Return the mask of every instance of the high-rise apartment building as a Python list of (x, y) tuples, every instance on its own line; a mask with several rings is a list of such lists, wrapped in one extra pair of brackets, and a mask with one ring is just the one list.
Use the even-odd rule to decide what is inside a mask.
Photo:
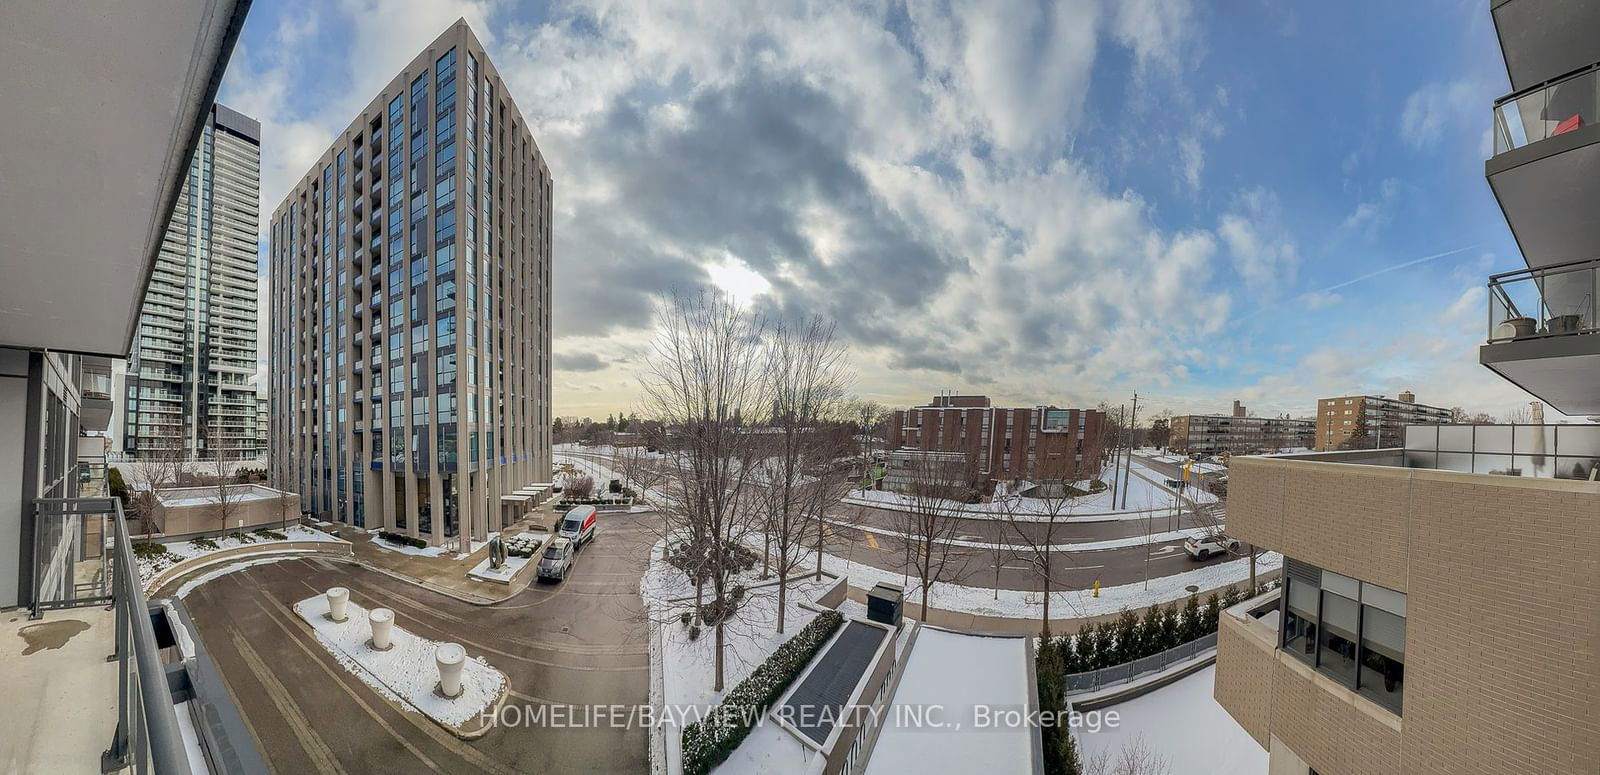
[(551, 476), (550, 433), (551, 174), (520, 111), (466, 21), (457, 21), (401, 71), (354, 120), (275, 210), (270, 224), (271, 302), (271, 464), (275, 478), (318, 516), (362, 527), (400, 532), (438, 543), (464, 533), (481, 540), (502, 524), (502, 497)]
[(1354, 395), (1325, 398), (1318, 401), (1314, 448), (1319, 451), (1342, 450), (1352, 435), (1364, 432), (1368, 440), (1358, 445), (1364, 448), (1397, 447), (1402, 446), (1404, 430), (1408, 425), (1449, 423), (1453, 415), (1450, 409), (1415, 403), (1415, 395), (1406, 390), (1394, 398), (1372, 395)]
[[(1444, 775), (1600, 772), (1600, 566), (1593, 557), (1600, 531), (1600, 428), (1591, 424), (1410, 424), (1376, 448), (1275, 458), (1235, 457), (1230, 467), (1228, 530), (1243, 541), (1284, 554), (1284, 588), (1226, 610), (1219, 625), (1215, 693), (1218, 702), (1266, 749), (1273, 775)], [(1568, 415), (1600, 414), (1600, 344), (1593, 334), (1600, 225), (1589, 210), (1590, 192), (1600, 193), (1600, 5), (1549, 0), (1492, 0), (1490, 7), (1513, 92), (1494, 104), (1495, 147), (1485, 172), (1528, 267), (1489, 278), (1488, 340), (1479, 361)], [(1340, 426), (1363, 398), (1320, 401), (1319, 416), (1336, 409)], [(1326, 426), (1319, 426), (1319, 447), (1329, 445)]]
[(219, 104), (212, 107), (194, 152), (144, 295), (126, 379), (123, 449), (131, 458), (180, 450), (183, 455), (208, 460), (219, 454), (230, 460), (251, 460), (263, 455), (255, 430), (257, 305), (260, 178), (260, 126), (257, 121)]
[(1230, 415), (1179, 415), (1171, 419), (1169, 448), (1180, 451), (1209, 454), (1245, 454), (1311, 446), (1315, 424), (1314, 420), (1283, 417), (1249, 417), (1248, 410), (1235, 399)]

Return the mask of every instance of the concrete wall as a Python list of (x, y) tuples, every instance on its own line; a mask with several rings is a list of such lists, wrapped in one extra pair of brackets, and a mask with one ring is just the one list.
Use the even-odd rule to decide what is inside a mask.
[[(1592, 604), (1600, 594), (1600, 483), (1485, 475), (1275, 458), (1235, 458), (1230, 471), (1229, 529), (1242, 539), (1337, 572), (1407, 593), (1406, 693), (1403, 719), (1383, 710), (1286, 655), (1275, 653), (1267, 730), (1321, 772), (1394, 773), (1600, 772), (1600, 608)], [(1219, 643), (1217, 699), (1261, 741), (1260, 687), (1244, 677), (1264, 667), (1259, 644), (1246, 645), (1225, 626)], [(1392, 719), (1403, 731), (1392, 745), (1383, 720)]]
[[(279, 497), (266, 499), (246, 500), (231, 504), (226, 528), (230, 531), (240, 530), (240, 522), (246, 531), (257, 527), (282, 525), (286, 516), (290, 522), (297, 522), (300, 516), (299, 495), (292, 493), (280, 493)], [(220, 533), (223, 528), (215, 503), (189, 505), (158, 505), (155, 511), (155, 522), (162, 537), (167, 538)], [(197, 487), (161, 491), (165, 495), (179, 493), (214, 494), (216, 487)], [(252, 486), (238, 485), (236, 489), (241, 492), (249, 490)], [(282, 499), (287, 499), (286, 508), (280, 505)]]

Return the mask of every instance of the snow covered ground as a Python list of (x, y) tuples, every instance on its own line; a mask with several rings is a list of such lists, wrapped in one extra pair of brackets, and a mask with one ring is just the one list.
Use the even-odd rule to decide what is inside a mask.
[(223, 538), (212, 538), (216, 548), (195, 545), (191, 539), (171, 540), (160, 544), (165, 550), (165, 554), (158, 557), (140, 556), (138, 562), (141, 580), (146, 586), (159, 573), (180, 562), (197, 558), (220, 551), (246, 546), (268, 548), (275, 544), (291, 541), (302, 542), (338, 542), (342, 540), (321, 531), (298, 525), (291, 525), (284, 531), (275, 526), (268, 526), (269, 530), (285, 535), (284, 539), (269, 538), (250, 531), (245, 532), (249, 539), (241, 541), (236, 532)]
[(1173, 775), (1264, 775), (1268, 769), (1268, 755), (1213, 698), (1215, 667), (1211, 666), (1143, 696), (1103, 709), (1117, 712), (1119, 719), (1116, 728), (1103, 723), (1097, 731), (1080, 728), (1074, 730), (1083, 760), (1103, 755), (1113, 767), (1124, 748), (1137, 742), (1164, 760)]
[(414, 556), (431, 557), (438, 557), (456, 554), (453, 550), (443, 546), (434, 546), (416, 547), (389, 541), (382, 538), (375, 532), (368, 537), (375, 547), (387, 551)]
[[(1128, 477), (1125, 500), (1119, 483), (1115, 495), (1110, 488), (1075, 499), (1068, 509), (1058, 512), (1057, 519), (1062, 521), (1084, 522), (1142, 518), (1149, 513), (1166, 513), (1173, 507), (1175, 493), (1164, 485), (1165, 476), (1134, 460), (1131, 466), (1132, 475)], [(1024, 521), (1048, 520), (1051, 506), (1039, 499), (1014, 496), (988, 503), (964, 504), (954, 501), (941, 502), (944, 513), (974, 519), (997, 519), (1017, 517)], [(912, 499), (894, 492), (873, 490), (853, 490), (843, 501), (848, 504), (862, 505), (893, 510), (910, 510), (915, 505)], [(1217, 501), (1216, 496), (1197, 488), (1185, 488), (1184, 496), (1197, 504), (1208, 504)]]
[[(1179, 530), (1165, 531), (1145, 536), (1139, 536), (1090, 542), (1052, 544), (1052, 551), (1068, 552), (1073, 551), (1095, 551), (1130, 547), (1201, 536), (1210, 532), (1209, 528), (1189, 528)], [(902, 531), (862, 525), (845, 520), (827, 519), (827, 523), (847, 527), (878, 535), (906, 538), (910, 535)], [(997, 544), (991, 542), (957, 538), (939, 541), (950, 545), (994, 550)], [(1002, 544), (997, 547), (1002, 551), (1031, 552), (1033, 547), (1023, 544)]]
[[(688, 628), (676, 616), (693, 608), (684, 598), (692, 598), (695, 590), (685, 575), (661, 559), (665, 544), (658, 542), (652, 551), (652, 561), (641, 583), (641, 596), (649, 607), (652, 627), (660, 627), (663, 701), (677, 719), (687, 714), (686, 722), (693, 722), (721, 700), (722, 696), (769, 657), (777, 647), (815, 618), (816, 612), (800, 606), (802, 602), (810, 604), (838, 582), (826, 577), (819, 583), (808, 578), (790, 582), (786, 601), (785, 633), (777, 634), (777, 585), (763, 585), (752, 577), (745, 580), (749, 591), (734, 620), (726, 626), (724, 691), (714, 690), (715, 639), (713, 630), (705, 628), (692, 640)], [(680, 761), (681, 728), (668, 719), (663, 730), (669, 763)], [(669, 765), (669, 773), (679, 768)]]
[[(1124, 608), (1134, 609), (1187, 598), (1189, 585), (1197, 586), (1203, 596), (1208, 591), (1246, 582), (1249, 577), (1249, 559), (1243, 558), (1171, 575), (1151, 578), (1146, 589), (1144, 582), (1102, 587), (1098, 599), (1087, 589), (1051, 592), (1051, 615), (1060, 618), (1083, 618), (1117, 613)], [(938, 582), (930, 590), (929, 607), (956, 612), (1015, 618), (1032, 618), (1041, 615), (1043, 593), (1017, 590), (998, 590), (998, 600), (993, 588)], [(857, 565), (848, 559), (825, 552), (822, 565), (827, 572), (848, 577), (852, 587), (869, 591), (877, 583), (903, 584), (906, 591), (906, 611), (915, 612), (920, 604), (921, 591), (916, 578), (868, 565)], [(1266, 552), (1257, 561), (1258, 574), (1278, 568), (1282, 561), (1281, 555)], [(815, 553), (802, 549), (800, 567), (814, 567)], [(760, 535), (750, 538), (753, 548), (761, 548)]]
[(531, 558), (508, 555), (499, 569), (490, 568), (490, 558), (486, 555), (467, 575), (472, 578), (506, 584), (510, 584), (517, 572), (534, 560)]
[(340, 624), (328, 618), (328, 605), (325, 595), (317, 595), (295, 603), (294, 610), (313, 627), (318, 639), (344, 667), (387, 698), (401, 700), (402, 706), (422, 713), (448, 726), (459, 727), (496, 702), (506, 685), (506, 676), (481, 658), (469, 656), (465, 662), (462, 676), (463, 692), (459, 698), (449, 699), (437, 693), (438, 671), (434, 656), (439, 643), (410, 633), (395, 622), (390, 651), (378, 651), (371, 647), (367, 610), (353, 601), (347, 602), (346, 621)]
[(278, 555), (247, 560), (222, 566), (206, 572), (186, 582), (176, 591), (175, 596), (180, 599), (185, 597), (198, 587), (212, 580), (255, 566), (273, 563), (290, 559), (295, 559), (296, 555), (287, 553)]
[[(868, 764), (867, 775), (910, 773), (1031, 773), (1031, 731), (1021, 713), (1030, 694), (1024, 638), (1018, 637), (987, 637), (957, 633), (924, 626), (917, 636)], [(919, 711), (936, 707), (932, 721), (961, 726), (933, 728)], [(1016, 711), (1016, 716), (989, 711)], [(997, 723), (981, 726), (986, 719)]]

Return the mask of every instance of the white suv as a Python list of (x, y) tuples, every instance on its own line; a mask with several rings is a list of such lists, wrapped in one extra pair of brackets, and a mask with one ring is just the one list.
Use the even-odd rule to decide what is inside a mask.
[(1195, 559), (1203, 561), (1214, 555), (1238, 552), (1240, 547), (1239, 541), (1220, 533), (1215, 533), (1195, 538), (1187, 539), (1184, 543), (1184, 547), (1187, 553)]

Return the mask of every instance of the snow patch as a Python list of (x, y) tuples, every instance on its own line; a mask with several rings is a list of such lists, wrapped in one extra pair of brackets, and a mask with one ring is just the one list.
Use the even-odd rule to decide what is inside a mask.
[(507, 682), (505, 675), (491, 666), (481, 657), (469, 657), (464, 664), (461, 696), (454, 699), (445, 698), (437, 692), (438, 672), (434, 654), (440, 643), (413, 634), (395, 624), (390, 651), (377, 651), (371, 647), (367, 610), (353, 601), (347, 603), (346, 620), (340, 624), (328, 618), (328, 605), (325, 595), (317, 595), (295, 603), (294, 610), (313, 627), (318, 639), (344, 667), (386, 697), (402, 701), (402, 707), (422, 713), (447, 726), (457, 727), (474, 718), (497, 701)]

